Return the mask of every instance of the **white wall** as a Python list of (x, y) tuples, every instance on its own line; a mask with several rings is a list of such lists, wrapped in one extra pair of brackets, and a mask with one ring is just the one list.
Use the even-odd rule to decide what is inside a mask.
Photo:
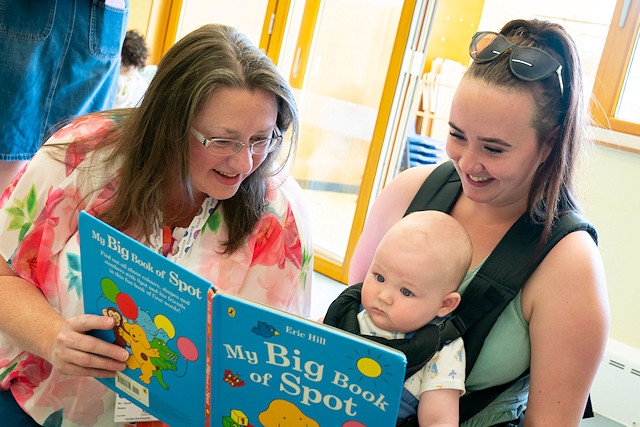
[(640, 288), (639, 284), (640, 248), (640, 160), (640, 155), (625, 151), (598, 145), (589, 156), (579, 173), (579, 196), (586, 215), (596, 226), (599, 236), (599, 245), (606, 271), (611, 311), (611, 324), (610, 337), (640, 349), (640, 334), (637, 329), (640, 324)]

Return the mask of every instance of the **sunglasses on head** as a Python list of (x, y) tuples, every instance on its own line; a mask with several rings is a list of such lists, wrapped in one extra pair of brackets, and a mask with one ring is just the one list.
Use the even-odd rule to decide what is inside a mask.
[(563, 95), (563, 82), (561, 73), (562, 67), (560, 63), (548, 53), (535, 47), (521, 46), (511, 43), (503, 34), (492, 32), (477, 32), (473, 37), (469, 48), (469, 52), (471, 57), (475, 62), (484, 63), (494, 60), (503, 53), (510, 49), (510, 68), (513, 74), (520, 79), (527, 81), (535, 81), (540, 80), (549, 76), (555, 72), (558, 77), (560, 87), (561, 95)]

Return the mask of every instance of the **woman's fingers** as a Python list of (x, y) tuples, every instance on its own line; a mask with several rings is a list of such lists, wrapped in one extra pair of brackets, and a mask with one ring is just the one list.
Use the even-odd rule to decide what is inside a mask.
[(112, 329), (114, 325), (114, 319), (105, 316), (81, 315), (67, 319), (55, 339), (51, 353), (50, 363), (64, 374), (73, 375), (82, 375), (102, 377), (113, 377), (116, 371), (120, 371), (127, 367), (125, 363), (130, 354), (123, 348), (85, 333), (91, 330), (105, 330)]

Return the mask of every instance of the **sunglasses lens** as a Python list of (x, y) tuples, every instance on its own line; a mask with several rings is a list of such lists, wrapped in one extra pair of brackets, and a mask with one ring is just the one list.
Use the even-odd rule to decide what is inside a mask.
[(558, 69), (560, 64), (552, 57), (548, 54), (540, 49), (529, 47), (514, 48), (511, 58), (511, 68), (514, 73), (522, 79), (532, 81), (538, 80), (546, 77)]
[(558, 76), (560, 91), (563, 95), (563, 83), (561, 73), (562, 66), (558, 61), (545, 51), (538, 48), (526, 46), (519, 46), (512, 43), (502, 34), (493, 32), (478, 32), (473, 37), (469, 49), (470, 56), (476, 63), (485, 63), (494, 60), (510, 48), (510, 67), (513, 74), (522, 80), (533, 81), (540, 80), (556, 72)]
[(482, 32), (475, 35), (470, 46), (470, 56), (477, 62), (486, 62), (496, 58), (508, 48), (511, 44), (506, 39), (499, 34), (488, 32)]

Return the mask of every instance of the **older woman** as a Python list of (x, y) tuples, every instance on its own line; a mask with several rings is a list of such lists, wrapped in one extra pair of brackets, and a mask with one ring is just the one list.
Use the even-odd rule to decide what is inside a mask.
[[(112, 425), (115, 395), (91, 377), (108, 377), (125, 368), (127, 350), (85, 334), (87, 330), (113, 328), (111, 319), (83, 314), (81, 283), (78, 279), (79, 254), (77, 220), (79, 210), (85, 210), (215, 284), (219, 288), (298, 314), (309, 314), (312, 249), (301, 189), (277, 164), (276, 158), (285, 162), (294, 149), (297, 135), (297, 110), (291, 91), (273, 63), (243, 35), (223, 25), (207, 25), (184, 37), (166, 53), (140, 107), (85, 116), (64, 127), (50, 139), (0, 199), (0, 389), (0, 407), (13, 405), (14, 413), (32, 418), (39, 425)], [(282, 135), (291, 129), (291, 146), (287, 147)]]

